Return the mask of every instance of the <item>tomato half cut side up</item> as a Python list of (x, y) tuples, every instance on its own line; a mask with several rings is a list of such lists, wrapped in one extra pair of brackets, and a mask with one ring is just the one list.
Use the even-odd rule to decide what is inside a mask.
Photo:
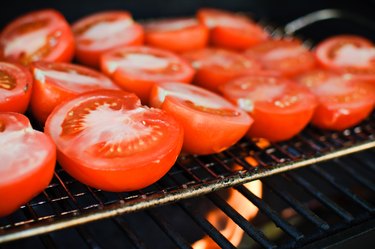
[(250, 129), (248, 135), (253, 138), (265, 138), (270, 141), (275, 142), (289, 139), (297, 134), (308, 124), (311, 119), (317, 104), (315, 96), (306, 88), (290, 80), (277, 77), (261, 76), (247, 76), (224, 84), (220, 89), (225, 97), (249, 113), (254, 120), (254, 123)]
[(120, 88), (116, 85), (106, 76), (101, 73), (86, 67), (73, 64), (63, 63), (39, 62), (31, 64), (31, 68), (34, 80), (34, 86), (31, 98), (30, 107), (33, 116), (43, 125), (48, 116), (57, 105), (82, 93), (100, 89), (107, 89), (120, 90)]
[(0, 57), (4, 60), (16, 62), (27, 65), (35, 61), (70, 62), (74, 54), (74, 37), (69, 25), (61, 13), (55, 10), (50, 9), (46, 9), (29, 13), (16, 19), (7, 25), (0, 35)]
[(207, 46), (209, 34), (208, 28), (204, 25), (200, 23), (194, 18), (176, 18), (172, 19), (164, 19), (153, 21), (148, 22), (144, 24), (145, 30), (145, 43), (151, 46), (160, 48), (168, 50), (179, 53), (203, 48)]
[(111, 51), (103, 56), (101, 62), (101, 68), (103, 72), (112, 77), (116, 84), (126, 91), (135, 93), (142, 101), (142, 103), (147, 104), (150, 94), (153, 85), (160, 82), (179, 82), (190, 83), (194, 75), (194, 69), (184, 60), (175, 54), (165, 50), (142, 46), (132, 46)]
[(234, 144), (245, 135), (251, 124), (252, 120), (246, 113), (238, 108), (222, 97), (216, 94), (196, 86), (178, 83), (161, 83), (154, 86), (151, 95), (150, 104), (156, 107), (160, 107), (179, 121), (182, 125), (184, 129), (184, 138), (183, 151), (188, 153), (201, 155), (221, 152)]
[(83, 64), (93, 67), (99, 67), (100, 63), (100, 56), (106, 52), (116, 48), (133, 45), (142, 45), (144, 40), (144, 34), (143, 27), (134, 21), (130, 13), (126, 11), (105, 11), (85, 17), (75, 22), (72, 26), (76, 41), (76, 59)]
[(188, 52), (181, 55), (190, 62), (194, 69), (196, 69), (196, 73), (193, 82), (198, 85), (214, 92), (218, 92), (218, 87), (223, 84), (240, 76), (256, 74), (262, 69), (260, 63), (254, 59), (248, 58), (241, 54), (229, 50), (213, 48), (204, 49)]
[(350, 74), (360, 80), (366, 80), (375, 81), (375, 46), (371, 41), (363, 37), (352, 35), (340, 35), (338, 36), (334, 36), (327, 39), (318, 44), (315, 50), (315, 55), (319, 63), (323, 68), (342, 73)]
[(0, 112), (13, 112), (24, 113), (28, 106), (30, 100), (32, 89), (32, 77), (28, 69), (20, 65), (4, 62), (0, 62)]
[(227, 11), (216, 9), (205, 8), (198, 10), (197, 15), (198, 20), (210, 29), (210, 43), (215, 46), (229, 49), (242, 50), (254, 45), (258, 44), (268, 39), (269, 35), (261, 26), (255, 23), (247, 16)]
[(0, 155), (1, 160), (0, 175), (0, 197), (1, 201), (0, 210), (0, 217), (10, 214), (42, 191), (47, 187), (53, 176), (56, 159), (56, 147), (50, 138), (43, 133), (32, 129), (29, 121), (26, 116), (18, 113), (4, 112), (0, 114), (0, 142), (1, 146)]
[(265, 70), (275, 71), (280, 73), (281, 76), (290, 77), (311, 70), (316, 67), (316, 62), (313, 53), (303, 46), (302, 41), (295, 39), (284, 39), (280, 40), (269, 40), (258, 45), (252, 47), (245, 51), (245, 56), (249, 57), (249, 58), (258, 60), (261, 63)]
[(173, 166), (181, 150), (183, 137), (183, 130), (180, 124), (171, 116), (159, 109), (142, 106), (138, 97), (133, 94), (120, 91), (103, 90), (83, 94), (57, 107), (48, 118), (45, 130), (56, 143), (58, 152), (58, 160), (62, 167), (76, 179), (90, 186), (109, 191), (130, 191), (143, 188), (157, 181)]
[(319, 103), (312, 119), (312, 124), (320, 128), (340, 131), (353, 126), (361, 122), (370, 114), (374, 107), (375, 101), (375, 85), (371, 82), (365, 81), (345, 75), (339, 74), (329, 71), (319, 70), (315, 70), (300, 76), (297, 79), (299, 83), (306, 86), (317, 96)]

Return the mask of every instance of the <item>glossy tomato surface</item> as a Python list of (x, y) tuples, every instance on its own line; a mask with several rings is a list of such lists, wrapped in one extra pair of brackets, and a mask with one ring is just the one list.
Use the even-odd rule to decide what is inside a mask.
[(74, 52), (74, 37), (69, 25), (60, 12), (50, 9), (42, 10), (31, 12), (23, 16), (19, 17), (7, 25), (0, 35), (0, 59), (16, 62), (27, 65), (34, 61), (68, 62), (72, 59)]
[(204, 25), (200, 23), (194, 18), (173, 18), (169, 19), (164, 19), (153, 21), (148, 22), (144, 24), (145, 30), (145, 40), (146, 44), (163, 49), (169, 50), (175, 52), (184, 52), (199, 49), (206, 47), (208, 41), (209, 33), (208, 28)]
[(367, 117), (373, 109), (375, 102), (375, 85), (370, 82), (364, 81), (348, 76), (332, 73), (334, 72), (319, 70), (312, 71), (300, 76), (297, 81), (306, 86), (317, 96), (319, 103), (312, 119), (312, 124), (321, 128), (335, 130), (343, 130), (357, 124)]
[(247, 76), (227, 83), (220, 88), (224, 96), (249, 113), (254, 120), (254, 123), (248, 133), (250, 137), (259, 138), (265, 138), (271, 141), (280, 141), (289, 139), (298, 133), (308, 124), (311, 119), (317, 104), (316, 99), (313, 94), (310, 93), (308, 89), (292, 81), (278, 77), (260, 76)]
[(231, 146), (244, 136), (252, 123), (252, 119), (244, 112), (220, 96), (204, 89), (196, 86), (178, 83), (161, 83), (154, 86), (151, 96), (150, 105), (161, 108), (174, 117), (181, 123), (184, 129), (184, 139), (183, 150), (188, 153), (195, 154), (208, 154), (221, 152)]
[(30, 100), (32, 89), (32, 77), (28, 69), (22, 66), (11, 63), (4, 62), (0, 62), (0, 112), (13, 112), (24, 113), (28, 106)]
[(106, 76), (94, 70), (81, 66), (73, 64), (64, 63), (36, 62), (31, 65), (34, 81), (34, 85), (30, 105), (33, 116), (43, 125), (48, 116), (57, 105), (82, 93), (94, 90), (103, 89), (110, 89), (119, 90), (120, 88), (116, 85)]
[(302, 44), (300, 40), (294, 39), (284, 39), (282, 40), (270, 40), (262, 43), (258, 45), (254, 46), (249, 49), (245, 51), (245, 55), (252, 59), (258, 60), (266, 70), (278, 72), (282, 75), (287, 77), (296, 75), (313, 69), (316, 65), (315, 59), (313, 54), (306, 48)]
[(153, 85), (160, 82), (178, 82), (191, 83), (194, 73), (194, 71), (192, 67), (180, 57), (170, 52), (163, 50), (149, 47), (139, 46), (134, 46), (111, 51), (102, 57), (101, 66), (103, 72), (111, 76), (114, 81), (122, 88), (127, 91), (135, 93), (139, 97), (140, 97), (143, 103), (148, 103), (149, 96)]
[(48, 185), (52, 178), (56, 159), (56, 147), (50, 138), (41, 132), (33, 130), (26, 116), (17, 113), (7, 112), (2, 112), (0, 115), (0, 143), (1, 147), (0, 154), (1, 161), (0, 174), (0, 197), (1, 201), (0, 210), (0, 217), (11, 213), (41, 192)]
[(260, 63), (253, 59), (245, 57), (245, 56), (235, 52), (227, 50), (214, 48), (208, 48), (206, 49), (198, 50), (185, 53), (182, 56), (189, 61), (196, 70), (196, 74), (193, 82), (211, 91), (217, 92), (219, 86), (237, 77), (248, 75), (255, 74), (261, 70), (261, 66)]
[(52, 138), (57, 146), (59, 162), (64, 169), (76, 179), (90, 186), (109, 191), (130, 191), (145, 187), (157, 181), (172, 167), (180, 152), (183, 138), (183, 130), (180, 124), (171, 116), (159, 109), (142, 106), (138, 97), (133, 94), (120, 91), (102, 90), (80, 95), (56, 108), (48, 118), (45, 130)]
[(268, 39), (268, 34), (264, 31), (262, 27), (252, 21), (249, 17), (231, 12), (217, 9), (204, 8), (197, 11), (197, 16), (198, 20), (210, 29), (210, 41), (212, 45), (230, 49), (242, 50), (254, 45), (258, 44)]
[(320, 65), (325, 68), (331, 70), (341, 73), (351, 74), (354, 77), (361, 80), (368, 80), (375, 81), (375, 46), (371, 41), (359, 36), (349, 35), (339, 35), (327, 39), (318, 44), (315, 50), (315, 55)]
[(72, 27), (76, 41), (76, 57), (78, 61), (86, 65), (94, 67), (99, 67), (100, 61), (100, 56), (107, 51), (117, 48), (132, 45), (143, 45), (144, 33), (142, 26), (135, 22), (134, 21), (130, 13), (126, 11), (106, 11), (104, 12), (99, 12), (83, 18), (74, 23)]

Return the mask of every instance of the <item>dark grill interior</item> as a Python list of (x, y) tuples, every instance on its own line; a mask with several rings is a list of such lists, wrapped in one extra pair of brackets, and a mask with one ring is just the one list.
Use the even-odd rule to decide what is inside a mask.
[[(270, 144), (262, 140), (252, 141), (244, 139), (223, 153), (207, 156), (182, 155), (176, 164), (166, 176), (154, 185), (140, 191), (124, 193), (110, 193), (90, 188), (74, 180), (62, 169), (58, 167), (53, 180), (45, 191), (15, 213), (5, 218), (0, 218), (0, 248), (177, 248), (192, 248), (190, 244), (208, 234), (220, 248), (236, 248), (205, 218), (209, 210), (219, 210), (231, 219), (246, 234), (238, 248), (294, 248), (305, 246), (316, 248), (334, 244), (362, 233), (375, 230), (375, 186), (373, 180), (375, 176), (374, 152), (375, 142), (375, 112), (369, 118), (358, 126), (341, 132), (329, 132), (309, 127), (293, 139), (282, 143)], [(229, 191), (237, 191), (260, 209), (255, 221), (249, 222), (227, 201)], [(264, 199), (260, 199), (241, 184), (260, 178), (263, 182)], [(306, 27), (301, 26), (296, 33), (312, 39), (308, 42), (318, 41), (320, 37), (309, 36), (313, 26)], [(363, 151), (349, 156), (339, 157), (359, 151)], [(363, 32), (371, 26), (357, 31)], [(362, 23), (354, 20), (357, 26)], [(90, 221), (96, 221), (89, 224), (84, 224)]]

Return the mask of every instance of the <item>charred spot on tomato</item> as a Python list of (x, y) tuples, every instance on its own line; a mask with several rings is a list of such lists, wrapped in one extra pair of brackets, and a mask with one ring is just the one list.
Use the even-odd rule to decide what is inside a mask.
[(2, 71), (0, 71), (0, 89), (11, 90), (13, 90), (17, 85), (16, 79), (12, 76), (6, 72)]
[(0, 132), (4, 132), (6, 127), (5, 121), (4, 120), (0, 120)]
[(25, 34), (30, 32), (33, 31), (46, 27), (49, 23), (50, 21), (47, 19), (41, 19), (41, 20), (30, 22), (24, 23), (18, 26), (16, 30), (13, 31), (19, 35)]
[(232, 117), (239, 116), (240, 114), (239, 112), (231, 109), (227, 109), (221, 108), (222, 109), (208, 107), (195, 104), (195, 103), (189, 100), (185, 100), (184, 103), (184, 104), (193, 109), (203, 112), (207, 113), (221, 116), (225, 116)]
[(121, 101), (111, 98), (103, 98), (101, 99), (89, 100), (75, 107), (68, 112), (67, 113), (65, 118), (61, 125), (62, 129), (60, 136), (70, 136), (75, 135), (83, 131), (85, 127), (84, 126), (84, 120), (87, 115), (92, 111), (96, 110), (100, 106), (106, 105), (113, 110), (119, 110), (124, 107), (124, 102), (119, 102)]

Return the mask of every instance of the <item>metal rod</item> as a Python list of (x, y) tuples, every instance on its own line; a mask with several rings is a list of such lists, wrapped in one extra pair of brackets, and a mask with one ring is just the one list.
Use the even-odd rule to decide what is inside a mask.
[(56, 249), (58, 248), (56, 244), (53, 240), (50, 235), (41, 235), (43, 236), (39, 236), (39, 237), (43, 244), (45, 248), (52, 249)]
[(101, 249), (102, 247), (95, 241), (94, 237), (87, 229), (82, 226), (77, 226), (76, 229), (79, 234), (82, 238), (83, 240), (90, 248), (95, 249)]
[(352, 165), (344, 165), (345, 162), (338, 164), (341, 169), (347, 172), (350, 176), (356, 180), (361, 184), (367, 188), (375, 192), (375, 184), (371, 180), (359, 173), (356, 169), (356, 167), (352, 167)]
[(133, 231), (126, 223), (121, 216), (116, 218), (113, 219), (113, 220), (118, 227), (123, 231), (130, 240), (134, 246), (138, 249), (147, 249), (146, 245), (144, 243)]

